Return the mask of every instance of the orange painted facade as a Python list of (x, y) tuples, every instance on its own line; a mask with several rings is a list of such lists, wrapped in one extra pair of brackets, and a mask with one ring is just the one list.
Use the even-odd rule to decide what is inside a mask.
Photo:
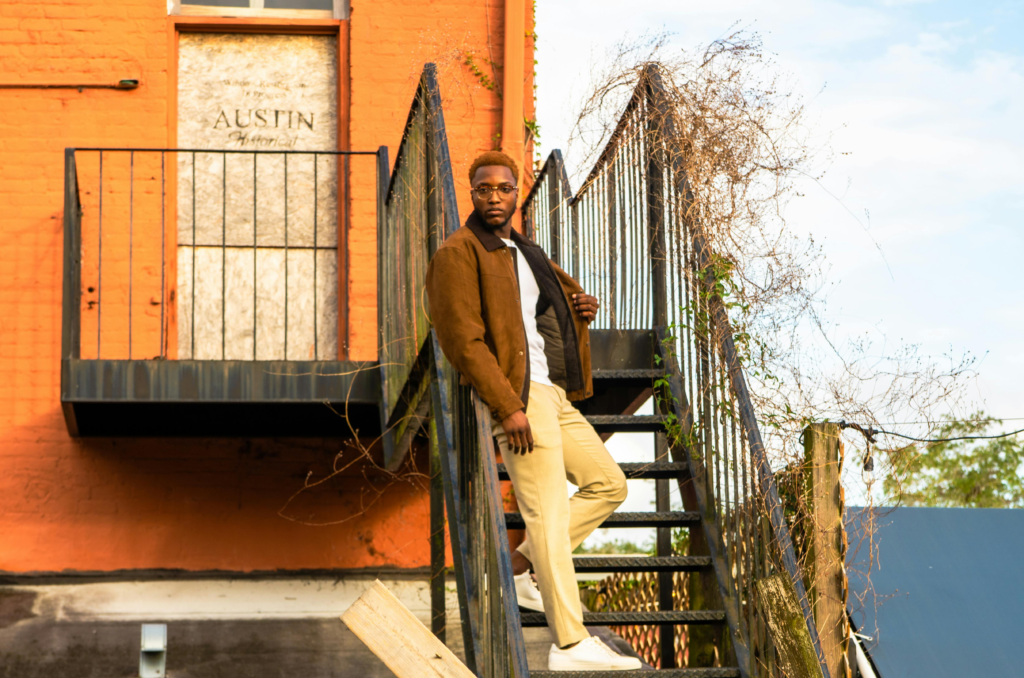
[[(0, 572), (101, 571), (157, 568), (244, 571), (284, 569), (419, 567), (429, 564), (428, 505), (424, 478), (408, 473), (397, 483), (360, 463), (291, 500), (307, 479), (327, 476), (340, 449), (344, 465), (355, 453), (340, 440), (73, 438), (67, 433), (60, 403), (64, 147), (175, 147), (176, 37), (190, 22), (168, 15), (166, 0), (7, 0), (0, 4), (0, 85), (111, 84), (130, 78), (141, 82), (137, 90), (0, 88), (0, 508)], [(339, 105), (348, 109), (348, 127), (340, 136), (356, 151), (387, 145), (393, 161), (420, 72), (426, 61), (438, 63), (453, 165), (463, 215), (469, 204), (465, 168), (477, 153), (500, 145), (502, 101), (466, 64), (467, 58), (499, 84), (503, 42), (502, 0), (488, 4), (465, 0), (426, 3), (403, 0), (353, 1), (347, 23), (323, 19), (307, 25), (338, 32), (350, 64)], [(359, 172), (353, 167), (347, 255), (349, 269), (348, 332), (351, 359), (376, 359), (376, 209), (373, 171)], [(302, 21), (229, 19), (224, 29), (302, 31)], [(527, 118), (533, 118), (532, 72), (523, 79)], [(526, 62), (533, 63), (532, 10), (527, 8)], [(152, 336), (136, 336), (142, 354), (155, 354)], [(116, 300), (118, 279), (105, 277), (104, 294)], [(141, 271), (156, 263), (141, 259)], [(90, 321), (83, 311), (83, 332)]]

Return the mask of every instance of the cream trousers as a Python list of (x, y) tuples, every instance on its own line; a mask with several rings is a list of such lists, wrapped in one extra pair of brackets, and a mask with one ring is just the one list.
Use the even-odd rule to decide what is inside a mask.
[[(505, 434), (499, 422), (494, 423), (494, 430), (526, 527), (527, 539), (517, 550), (532, 563), (542, 597), (549, 626), (554, 632), (557, 644), (561, 647), (581, 641), (590, 635), (583, 626), (582, 609), (571, 554), (627, 497), (627, 487), (624, 475), (593, 428), (567, 398), (563, 388), (531, 382), (526, 412), (534, 440), (533, 453), (515, 455), (509, 452)], [(565, 479), (580, 488), (570, 499), (567, 495)]]

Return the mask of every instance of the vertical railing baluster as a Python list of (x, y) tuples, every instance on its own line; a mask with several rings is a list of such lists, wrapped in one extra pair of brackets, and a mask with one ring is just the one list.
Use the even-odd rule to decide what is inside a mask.
[(546, 199), (547, 203), (548, 224), (550, 237), (550, 249), (549, 256), (560, 266), (565, 265), (562, 256), (562, 238), (560, 198), (559, 175), (556, 166), (552, 163), (545, 166), (546, 171), (545, 178), (547, 185)]
[(104, 186), (103, 187), (104, 154), (102, 150), (99, 153), (99, 194), (98, 217), (98, 273), (97, 296), (97, 333), (96, 340), (97, 346), (96, 359), (101, 360), (101, 354), (102, 311), (103, 271), (103, 208)]
[[(313, 153), (313, 186), (314, 190), (313, 211), (313, 321), (314, 347), (314, 360), (319, 360), (318, 339), (318, 317), (319, 313), (317, 300), (318, 300), (318, 233), (318, 153)], [(339, 199), (338, 209), (346, 209)]]
[(221, 246), (222, 254), (222, 301), (221, 305), (222, 337), (222, 360), (226, 360), (226, 282), (227, 278), (226, 273), (226, 252), (227, 248), (226, 227), (226, 201), (227, 197), (226, 180), (227, 153), (222, 153), (222, 242)]
[(160, 339), (159, 354), (160, 358), (166, 358), (167, 353), (166, 349), (165, 334), (166, 313), (165, 308), (166, 286), (165, 276), (166, 262), (166, 175), (165, 166), (166, 152), (161, 151), (161, 254), (160, 319)]
[(646, 166), (647, 180), (648, 232), (649, 254), (651, 274), (652, 318), (654, 327), (666, 325), (667, 312), (665, 265), (664, 200), (664, 162), (661, 136), (661, 120), (653, 118), (648, 121)]
[(624, 188), (626, 171), (625, 162), (625, 148), (621, 149), (616, 161), (618, 168), (615, 173), (615, 188), (617, 199), (619, 229), (618, 240), (622, 250), (620, 260), (621, 269), (619, 277), (622, 287), (623, 304), (621, 316), (623, 328), (628, 329), (642, 329), (629, 322), (628, 315), (631, 307), (628, 271), (631, 266), (631, 258), (636, 256), (636, 250), (628, 248), (628, 226), (626, 216), (626, 197)]
[(195, 360), (195, 311), (196, 289), (196, 252), (197, 248), (196, 229), (196, 154), (194, 150), (191, 154), (192, 174), (191, 188), (192, 194), (191, 208), (192, 226), (191, 251), (191, 281), (190, 342), (190, 359)]
[(258, 270), (257, 256), (258, 248), (258, 214), (257, 201), (258, 197), (257, 174), (257, 161), (258, 155), (253, 153), (253, 253), (254, 276), (253, 277), (253, 361), (257, 360), (257, 304)]
[(349, 236), (351, 228), (351, 212), (349, 208), (351, 198), (350, 175), (350, 159), (347, 154), (343, 160), (343, 184), (345, 188), (344, 195), (335, 197), (337, 209), (342, 210), (343, 218), (342, 238), (336, 239), (335, 244), (336, 261), (339, 261), (337, 276), (339, 283), (335, 286), (345, 291), (338, 298), (338, 314), (342, 321), (342, 326), (339, 331), (338, 341), (341, 346), (341, 357), (347, 360), (349, 356), (349, 314), (350, 310), (348, 293), (350, 269)]
[(129, 193), (129, 254), (128, 307), (128, 359), (132, 360), (132, 327), (133, 311), (132, 307), (133, 301), (133, 257), (134, 249), (133, 245), (134, 231), (134, 158), (135, 152), (131, 151), (130, 156)]
[(616, 168), (616, 156), (608, 161), (607, 173), (603, 174), (605, 186), (605, 207), (606, 229), (608, 241), (608, 249), (605, 263), (608, 273), (609, 297), (609, 321), (611, 329), (618, 329), (618, 315), (621, 308), (621, 302), (618, 292), (618, 278), (617, 274), (618, 260), (616, 190), (617, 175)]
[(288, 215), (289, 208), (288, 201), (288, 154), (284, 154), (284, 276), (285, 280), (284, 291), (284, 354), (283, 359), (288, 360), (288, 324), (289, 319), (288, 304), (289, 297), (288, 290), (289, 275), (288, 274), (288, 226), (289, 228)]

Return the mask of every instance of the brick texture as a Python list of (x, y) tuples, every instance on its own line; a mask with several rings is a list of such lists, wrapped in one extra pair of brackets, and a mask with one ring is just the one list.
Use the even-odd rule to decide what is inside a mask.
[[(73, 439), (66, 432), (59, 399), (62, 285), (63, 148), (70, 146), (151, 147), (175, 146), (168, 129), (168, 83), (175, 67), (168, 54), (169, 20), (164, 0), (5, 0), (0, 3), (0, 83), (113, 83), (129, 77), (142, 82), (137, 90), (0, 89), (0, 451), (0, 572), (157, 568), (248, 570), (318, 568), (422, 567), (429, 562), (428, 508), (422, 476), (409, 476), (396, 484), (363, 463), (295, 498), (307, 477), (324, 478), (344, 442), (327, 440)], [(462, 62), (469, 53), (490, 76), (502, 54), (502, 6), (495, 0), (488, 9), (476, 1), (353, 0), (351, 22), (351, 144), (356, 150), (388, 145), (394, 158), (419, 74), (425, 61), (438, 63), (461, 210), (469, 209), (465, 168), (477, 152), (498, 146), (502, 105), (496, 93), (483, 87)], [(350, 262), (351, 355), (355, 359), (376, 359), (376, 241), (372, 165), (360, 173), (354, 164)], [(103, 291), (105, 303), (125, 304), (123, 263), (112, 256)], [(152, 284), (159, 259), (151, 252), (135, 262), (135, 274)], [(152, 333), (134, 338), (142, 354), (159, 353)], [(83, 331), (95, 327), (90, 311), (91, 292), (83, 290)], [(112, 316), (103, 333), (122, 335), (125, 329)], [(148, 292), (132, 307), (153, 315)], [(524, 84), (532, 118), (532, 74)], [(96, 252), (85, 246), (83, 266), (87, 270)], [(140, 230), (160, 228), (153, 219), (139, 221)], [(96, 196), (82, 196), (89, 209)], [(112, 340), (110, 351), (126, 349)], [(85, 270), (82, 287), (92, 285)], [(95, 171), (83, 161), (82, 173)]]

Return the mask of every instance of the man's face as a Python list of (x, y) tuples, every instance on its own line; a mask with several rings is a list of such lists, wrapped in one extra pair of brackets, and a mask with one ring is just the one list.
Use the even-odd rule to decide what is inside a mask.
[(515, 180), (511, 171), (508, 167), (498, 165), (478, 167), (472, 181), (472, 197), (474, 208), (486, 225), (492, 228), (499, 228), (508, 222), (515, 210), (518, 193)]

